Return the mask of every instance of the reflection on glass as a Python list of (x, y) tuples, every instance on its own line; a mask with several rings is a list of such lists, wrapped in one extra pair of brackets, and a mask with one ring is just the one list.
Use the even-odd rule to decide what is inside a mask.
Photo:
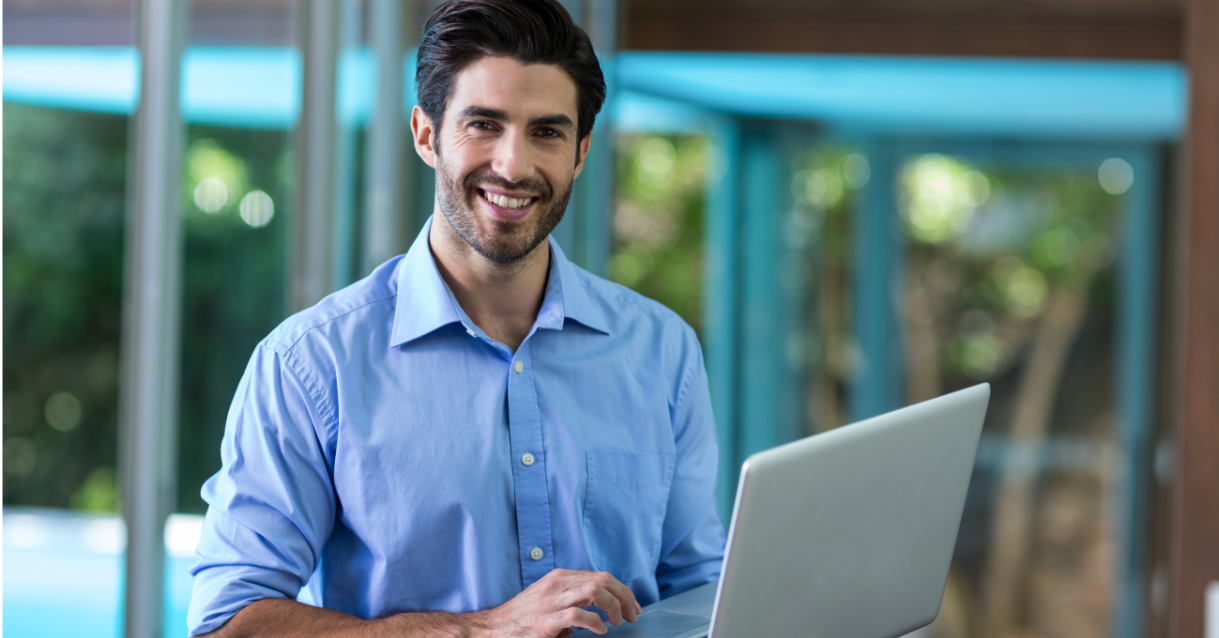
[(1117, 497), (1116, 436), (1112, 409), (1113, 253), (1118, 216), (1115, 182), (1124, 179), (1121, 167), (1104, 169), (1120, 175), (1100, 180), (1085, 173), (995, 169), (983, 171), (958, 158), (927, 154), (909, 159), (900, 174), (900, 210), (909, 242), (902, 318), (905, 330), (907, 397), (913, 403), (983, 381), (992, 383), (993, 394), (942, 611), (931, 631), (936, 636), (1107, 636), (1113, 601), (1116, 553), (1112, 511)]

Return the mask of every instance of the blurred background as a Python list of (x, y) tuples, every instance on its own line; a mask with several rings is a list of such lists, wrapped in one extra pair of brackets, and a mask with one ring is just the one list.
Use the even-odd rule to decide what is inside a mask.
[[(1204, 583), (1219, 579), (1217, 386), (1219, 293), (1203, 276), (1219, 272), (1219, 189), (1219, 142), (1219, 10), (1200, 0), (864, 0), (564, 0), (598, 48), (610, 88), (588, 164), (555, 237), (577, 264), (674, 308), (694, 327), (704, 347), (722, 453), (717, 507), (729, 516), (740, 462), (754, 452), (984, 381), (994, 388), (940, 615), (923, 638), (1114, 638), (1202, 636)], [(3, 185), (3, 624), (8, 636), (184, 636), (193, 554), (205, 509), (199, 487), (216, 469), (228, 405), (254, 345), (287, 315), (360, 278), (408, 245), (432, 210), (433, 174), (412, 152), (406, 120), (414, 100), (414, 50), (431, 0), (9, 0), (4, 10)]]

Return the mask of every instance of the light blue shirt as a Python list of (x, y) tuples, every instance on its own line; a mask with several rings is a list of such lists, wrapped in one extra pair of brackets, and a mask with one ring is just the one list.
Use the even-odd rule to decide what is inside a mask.
[(718, 579), (725, 538), (712, 501), (718, 454), (702, 355), (694, 331), (672, 311), (621, 286), (599, 279), (569, 262), (554, 241), (547, 288), (536, 321), (517, 352), (492, 339), (469, 319), (439, 274), (427, 242), (430, 221), (406, 255), (389, 260), (367, 277), (285, 321), (257, 346), (231, 405), (221, 450), (223, 466), (202, 488), (209, 507), (199, 548), (188, 620), (192, 636), (216, 629), (244, 606), (263, 598), (297, 598), (367, 619), (413, 610), (471, 611), (500, 605), (555, 568), (608, 571), (631, 588), (642, 605)]

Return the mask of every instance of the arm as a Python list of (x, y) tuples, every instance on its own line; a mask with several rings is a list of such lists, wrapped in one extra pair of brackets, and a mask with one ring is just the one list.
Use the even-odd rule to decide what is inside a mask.
[(655, 573), (662, 600), (719, 578), (725, 542), (724, 527), (717, 514), (713, 497), (719, 460), (719, 452), (701, 348), (692, 330), (682, 322), (679, 339), (675, 339), (670, 356), (676, 367), (676, 389), (670, 410), (677, 454), (676, 468), (663, 527), (661, 557)]
[(199, 561), (192, 569), (195, 579), (188, 619), (192, 635), (235, 636), (291, 636), (376, 637), (485, 636), (491, 638), (550, 638), (567, 633), (573, 625), (602, 633), (607, 630), (599, 615), (581, 608), (596, 606), (606, 611), (612, 625), (634, 620), (640, 609), (631, 591), (607, 573), (554, 570), (503, 605), (489, 610), (464, 614), (429, 612), (401, 614), (369, 621), (332, 610), (309, 606), (293, 600), (313, 573), (335, 520), (337, 504), (330, 475), (332, 417), (312, 370), (296, 366), (290, 356), (263, 344), (257, 349), (237, 391), (222, 445), (223, 468), (206, 483), (203, 494), (209, 508), (198, 550)]
[(230, 638), (290, 636), (312, 638), (377, 638), (395, 636), (414, 638), (549, 638), (569, 634), (572, 627), (583, 627), (603, 635), (608, 629), (598, 615), (581, 607), (596, 606), (606, 611), (611, 623), (616, 626), (625, 621), (634, 622), (641, 610), (629, 588), (604, 572), (554, 570), (506, 603), (493, 609), (462, 614), (443, 612), (404, 613), (377, 620), (363, 620), (337, 611), (319, 608), (286, 599), (265, 599), (249, 604), (213, 633), (206, 634), (210, 638)]

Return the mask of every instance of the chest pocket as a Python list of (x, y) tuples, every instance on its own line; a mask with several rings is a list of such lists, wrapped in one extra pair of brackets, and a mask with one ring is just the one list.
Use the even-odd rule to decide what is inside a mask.
[(675, 455), (663, 453), (645, 453), (595, 450), (587, 452), (587, 484), (583, 528), (586, 550), (593, 565), (597, 570), (609, 572), (622, 582), (627, 582), (654, 570), (659, 560), (662, 527), (675, 465)]

